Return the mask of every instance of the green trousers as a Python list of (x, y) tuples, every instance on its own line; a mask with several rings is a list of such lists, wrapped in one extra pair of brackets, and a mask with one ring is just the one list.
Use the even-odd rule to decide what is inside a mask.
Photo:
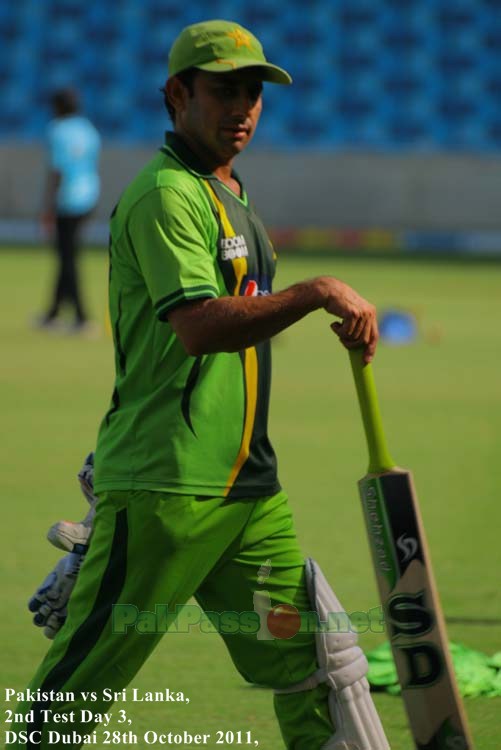
[[(133, 678), (162, 637), (162, 632), (139, 632), (137, 627), (127, 627), (125, 632), (115, 632), (125, 609), (113, 605), (134, 605), (140, 612), (154, 612), (156, 605), (167, 603), (170, 612), (194, 595), (204, 611), (241, 613), (253, 611), (253, 594), (263, 587), (269, 592), (272, 604), (293, 604), (301, 613), (310, 610), (304, 579), (304, 562), (298, 545), (287, 498), (283, 492), (267, 498), (230, 501), (220, 497), (211, 498), (142, 491), (108, 491), (99, 498), (92, 541), (69, 604), (67, 621), (57, 636), (29, 686), (31, 690), (75, 692), (75, 703), (25, 702), (15, 711), (34, 710), (34, 719), (26, 728), (42, 732), (41, 750), (60, 746), (47, 743), (49, 729), (89, 734), (93, 725), (78, 723), (81, 708), (99, 712), (109, 711), (111, 702), (85, 702), (80, 691), (122, 690)], [(244, 628), (222, 635), (234, 664), (246, 681), (273, 688), (285, 688), (306, 678), (317, 669), (314, 635), (299, 633), (288, 639), (261, 640)], [(328, 715), (327, 690), (323, 685), (309, 691), (274, 695), (275, 709), (286, 747), (295, 750), (319, 750), (334, 731)], [(76, 722), (64, 725), (43, 722), (41, 710), (49, 707), (61, 712), (75, 711)], [(258, 583), (258, 570), (267, 559), (272, 566), (265, 583)]]

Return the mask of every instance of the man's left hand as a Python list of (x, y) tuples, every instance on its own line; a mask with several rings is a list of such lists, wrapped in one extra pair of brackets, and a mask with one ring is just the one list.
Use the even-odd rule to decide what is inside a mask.
[(53, 639), (64, 623), (67, 615), (67, 604), (76, 582), (77, 576), (84, 558), (87, 547), (82, 546), (82, 550), (69, 553), (59, 560), (55, 567), (38, 588), (28, 604), (29, 610), (35, 614), (33, 621), (37, 627), (43, 627), (45, 636), (49, 639)]

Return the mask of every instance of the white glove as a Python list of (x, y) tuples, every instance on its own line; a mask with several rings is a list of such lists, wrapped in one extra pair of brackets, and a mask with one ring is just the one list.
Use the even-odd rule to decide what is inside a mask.
[(56, 547), (70, 552), (60, 560), (38, 588), (28, 604), (29, 610), (35, 613), (33, 621), (36, 626), (44, 628), (46, 638), (53, 639), (66, 620), (68, 601), (75, 585), (77, 576), (89, 546), (97, 499), (93, 493), (93, 453), (90, 453), (86, 458), (83, 466), (78, 475), (82, 492), (91, 506), (85, 519), (81, 522), (59, 521), (50, 528), (47, 535), (48, 540)]
[(71, 552), (60, 559), (54, 569), (47, 577), (30, 600), (28, 606), (31, 612), (35, 613), (33, 620), (34, 624), (39, 627), (44, 627), (44, 634), (48, 639), (53, 639), (64, 623), (67, 615), (67, 604), (74, 587), (78, 573), (84, 558), (84, 553)]

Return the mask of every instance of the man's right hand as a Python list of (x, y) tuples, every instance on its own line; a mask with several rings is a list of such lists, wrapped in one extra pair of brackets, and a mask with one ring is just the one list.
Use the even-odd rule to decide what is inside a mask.
[(343, 345), (348, 349), (364, 348), (364, 362), (369, 363), (374, 357), (379, 336), (375, 306), (362, 297), (347, 284), (333, 277), (318, 277), (316, 281), (325, 299), (324, 308), (327, 312), (340, 318), (342, 322), (334, 322), (331, 326)]

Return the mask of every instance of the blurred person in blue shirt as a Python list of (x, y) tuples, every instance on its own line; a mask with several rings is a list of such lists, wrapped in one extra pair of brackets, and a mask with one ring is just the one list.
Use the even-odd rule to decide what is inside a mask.
[(38, 322), (41, 327), (50, 328), (58, 325), (58, 317), (63, 303), (73, 308), (75, 316), (71, 329), (75, 332), (84, 331), (88, 326), (88, 318), (82, 302), (76, 259), (78, 254), (80, 229), (97, 204), (100, 188), (98, 165), (101, 142), (99, 134), (90, 121), (79, 113), (79, 104), (76, 92), (71, 89), (61, 89), (54, 93), (51, 101), (54, 117), (49, 124), (47, 134), (48, 158), (48, 171), (42, 223), (47, 232), (53, 237), (58, 260), (58, 267), (51, 301), (47, 311)]

